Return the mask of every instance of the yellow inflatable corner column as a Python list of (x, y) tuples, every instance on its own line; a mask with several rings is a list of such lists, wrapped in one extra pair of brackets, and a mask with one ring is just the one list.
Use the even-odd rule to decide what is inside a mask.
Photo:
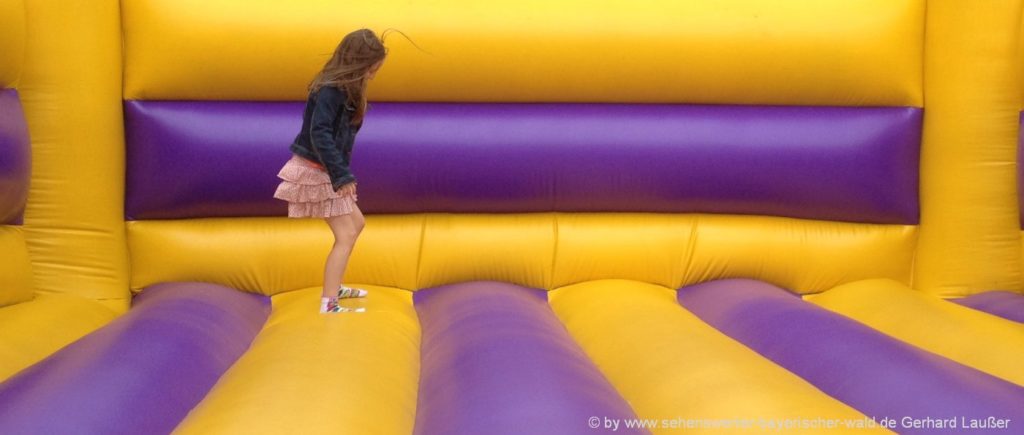
[(0, 89), (7, 88), (17, 88), (25, 53), (25, 13), (23, 0), (2, 0), (0, 4)]
[(32, 301), (0, 308), (0, 382), (106, 324), (116, 317), (116, 313), (97, 302), (73, 295), (56, 294), (38, 296)]
[(1018, 204), (1016, 189), (1016, 164), (1020, 105), (1017, 78), (1017, 44), (1020, 30), (1021, 0), (932, 0), (928, 2), (925, 54), (925, 89), (926, 101), (921, 162), (921, 225), (914, 288), (945, 297), (962, 296), (993, 289), (1021, 290), (1021, 249)]
[[(825, 394), (809, 383), (718, 331), (678, 305), (675, 290), (649, 284), (623, 280), (603, 280), (587, 282), (554, 290), (548, 295), (551, 305), (570, 333), (642, 419), (670, 420), (683, 419), (726, 422), (742, 419), (757, 421), (776, 421), (801, 417), (808, 418), (861, 420), (867, 417), (847, 405)], [(792, 433), (882, 433), (889, 432), (877, 426), (873, 429), (846, 429), (831, 431), (820, 428), (793, 429)], [(748, 427), (728, 427), (728, 433), (768, 433), (776, 430), (754, 424)], [(723, 427), (686, 428), (687, 433), (723, 434)], [(654, 433), (675, 434), (680, 428), (660, 427)]]
[(32, 177), (24, 221), (28, 248), (34, 271), (36, 293), (70, 293), (101, 301), (118, 310), (127, 309), (129, 301), (128, 282), (128, 261), (123, 222), (124, 175), (124, 151), (121, 90), (121, 51), (119, 2), (115, 0), (39, 0), (26, 3), (28, 42), (24, 68), (19, 89), (32, 141)]
[(252, 346), (222, 377), (203, 401), (198, 404), (176, 430), (175, 434), (337, 434), (411, 434), (415, 420), (419, 366), (420, 329), (409, 291), (373, 286), (361, 286), (369, 291), (368, 298), (357, 300), (342, 300), (344, 306), (365, 308), (367, 312), (324, 315), (318, 313), (320, 289), (313, 288), (279, 294), (273, 297), (273, 313)]
[(824, 293), (807, 297), (808, 301), (856, 320), (897, 339), (1020, 385), (1024, 384), (1024, 325), (975, 310), (916, 291), (892, 280), (866, 280), (837, 287)]
[[(33, 289), (31, 270), (22, 226), (0, 225), (0, 255), (4, 256), (0, 264), (0, 307), (32, 299)], [(25, 44), (25, 16), (24, 5), (21, 0), (2, 0), (0, 4), (0, 89), (17, 87), (22, 68)]]

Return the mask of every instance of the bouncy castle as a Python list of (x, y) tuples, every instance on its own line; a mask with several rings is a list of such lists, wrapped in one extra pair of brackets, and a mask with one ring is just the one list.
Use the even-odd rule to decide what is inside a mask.
[[(1020, 0), (559, 0), (364, 0), (0, 0), (0, 434), (414, 434), (418, 435), (654, 433), (1024, 433), (1024, 289), (1018, 153), (1024, 78)], [(322, 219), (288, 219), (286, 204), (271, 197), (301, 121), (307, 86), (343, 35), (360, 28), (399, 30), (409, 37), (389, 36), (387, 61), (368, 89), (369, 107), (351, 159), (366, 220), (342, 281), (369, 290), (368, 298), (342, 301), (365, 311), (325, 315), (316, 311), (331, 233)]]

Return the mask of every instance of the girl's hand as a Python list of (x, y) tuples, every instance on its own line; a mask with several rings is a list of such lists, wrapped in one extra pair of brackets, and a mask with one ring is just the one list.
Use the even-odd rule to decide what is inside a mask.
[(340, 187), (337, 193), (341, 195), (347, 195), (356, 193), (356, 184), (357, 183), (353, 182)]

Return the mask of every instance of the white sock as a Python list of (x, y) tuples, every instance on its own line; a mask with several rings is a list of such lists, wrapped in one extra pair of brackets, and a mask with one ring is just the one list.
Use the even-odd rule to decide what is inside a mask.
[[(339, 298), (361, 298), (366, 297), (368, 293), (366, 290), (347, 287), (348, 286), (341, 285), (339, 288)], [(350, 292), (346, 295), (342, 296), (346, 289)]]
[(322, 297), (321, 299), (321, 303), (319, 312), (321, 313), (325, 313), (327, 309), (327, 306), (330, 301), (330, 298), (326, 297)]

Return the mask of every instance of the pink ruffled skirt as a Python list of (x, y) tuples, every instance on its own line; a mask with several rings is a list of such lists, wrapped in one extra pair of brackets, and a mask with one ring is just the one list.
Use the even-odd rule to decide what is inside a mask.
[(288, 216), (294, 218), (325, 218), (353, 213), (356, 207), (357, 197), (354, 190), (350, 193), (340, 194), (332, 188), (330, 177), (321, 165), (295, 155), (279, 170), (278, 176), (282, 181), (277, 188), (273, 198), (287, 201), (289, 205)]

